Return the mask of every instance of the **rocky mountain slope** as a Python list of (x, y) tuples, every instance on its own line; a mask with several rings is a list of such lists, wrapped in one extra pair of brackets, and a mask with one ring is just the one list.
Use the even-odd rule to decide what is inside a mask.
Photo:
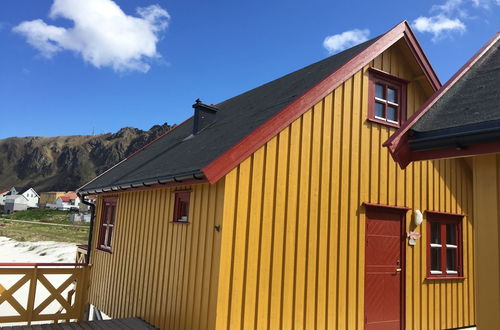
[(85, 136), (37, 137), (9, 138), (0, 140), (0, 189), (14, 186), (19, 190), (24, 188), (33, 187), (37, 192), (50, 191), (61, 191), (74, 190), (92, 178), (101, 173), (171, 128), (168, 124), (153, 126), (150, 130), (146, 131), (130, 127), (122, 128), (118, 132), (99, 135)]

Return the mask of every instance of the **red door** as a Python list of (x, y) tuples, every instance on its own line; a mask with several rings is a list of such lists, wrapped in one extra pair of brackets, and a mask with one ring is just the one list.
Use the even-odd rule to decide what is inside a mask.
[(367, 206), (366, 231), (365, 270), (365, 330), (402, 330), (403, 318), (403, 271), (404, 267), (401, 250), (402, 246), (402, 220), (406, 210), (381, 207)]

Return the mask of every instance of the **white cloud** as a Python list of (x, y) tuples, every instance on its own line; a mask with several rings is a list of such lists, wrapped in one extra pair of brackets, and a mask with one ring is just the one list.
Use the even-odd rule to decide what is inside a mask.
[(459, 18), (451, 19), (439, 13), (439, 15), (428, 17), (421, 16), (414, 20), (413, 27), (418, 31), (424, 33), (424, 32), (431, 33), (433, 36), (432, 40), (436, 42), (440, 40), (446, 36), (451, 32), (458, 32), (462, 33), (466, 30), (466, 26)]
[(369, 33), (371, 32), (367, 29), (359, 30), (361, 29), (354, 29), (343, 32), (339, 34), (328, 36), (323, 40), (323, 46), (327, 49), (330, 54), (332, 54), (354, 46), (368, 40)]
[[(431, 7), (431, 11), (438, 11), (447, 13), (451, 13), (461, 7), (463, 3), (463, 0), (447, 0), (444, 4), (440, 5), (434, 5)], [(480, 0), (471, 0), (474, 1), (482, 1)]]
[(137, 71), (146, 72), (150, 69), (149, 60), (161, 57), (157, 50), (156, 46), (159, 39), (159, 33), (167, 27), (170, 17), (167, 11), (157, 5), (137, 9), (137, 16), (126, 15), (116, 3), (111, 0), (54, 0), (49, 15), (51, 19), (63, 18), (73, 21), (74, 27), (67, 28), (49, 25), (40, 19), (22, 22), (12, 30), (25, 36), (28, 43), (38, 50), (44, 57), (51, 58), (57, 53), (64, 50), (72, 51), (81, 56), (87, 62), (98, 68), (109, 67), (116, 71)]
[(491, 6), (498, 5), (496, 6), (500, 6), (500, 0), (471, 0), (474, 7), (479, 8), (487, 9), (487, 10), (491, 9)]

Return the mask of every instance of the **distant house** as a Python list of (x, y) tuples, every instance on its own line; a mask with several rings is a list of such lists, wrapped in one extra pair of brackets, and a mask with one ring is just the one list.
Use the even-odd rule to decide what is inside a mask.
[(9, 190), (7, 189), (2, 189), (4, 190), (0, 190), (0, 205), (5, 205), (5, 199), (9, 192)]
[(44, 208), (48, 205), (46, 204), (55, 204), (57, 198), (64, 195), (66, 193), (64, 192), (42, 192), (41, 194), (40, 192), (39, 206), (40, 208)]
[(0, 205), (5, 205), (5, 200), (7, 196), (17, 195), (17, 191), (14, 186), (13, 188), (0, 190)]
[(64, 194), (64, 195), (57, 197), (55, 203), (53, 204), (46, 204), (46, 207), (53, 209), (62, 210), (68, 210), (72, 208), (79, 208), (80, 200), (79, 196), (74, 192), (70, 191), (70, 192)]
[(39, 196), (37, 192), (32, 188), (30, 188), (21, 194), (21, 195), (25, 197), (27, 200), (27, 207), (30, 208), (38, 208)]
[(24, 195), (9, 195), (5, 198), (4, 213), (10, 214), (17, 211), (23, 211), (28, 209), (28, 205), (29, 201)]

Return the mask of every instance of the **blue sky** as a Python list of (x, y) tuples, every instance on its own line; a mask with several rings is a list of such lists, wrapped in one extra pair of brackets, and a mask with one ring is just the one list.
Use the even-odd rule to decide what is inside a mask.
[(318, 0), (300, 1), (289, 0), (245, 1), (214, 0), (210, 1), (92, 0), (11, 0), (1, 2), (0, 11), (0, 137), (72, 135), (111, 132), (126, 126), (148, 129), (155, 124), (180, 122), (191, 115), (193, 101), (199, 97), (206, 103), (217, 103), (323, 58), (352, 44), (382, 34), (402, 20), (408, 20), (443, 83), (498, 30), (500, 25), (500, 0), (388, 1), (322, 1)]

